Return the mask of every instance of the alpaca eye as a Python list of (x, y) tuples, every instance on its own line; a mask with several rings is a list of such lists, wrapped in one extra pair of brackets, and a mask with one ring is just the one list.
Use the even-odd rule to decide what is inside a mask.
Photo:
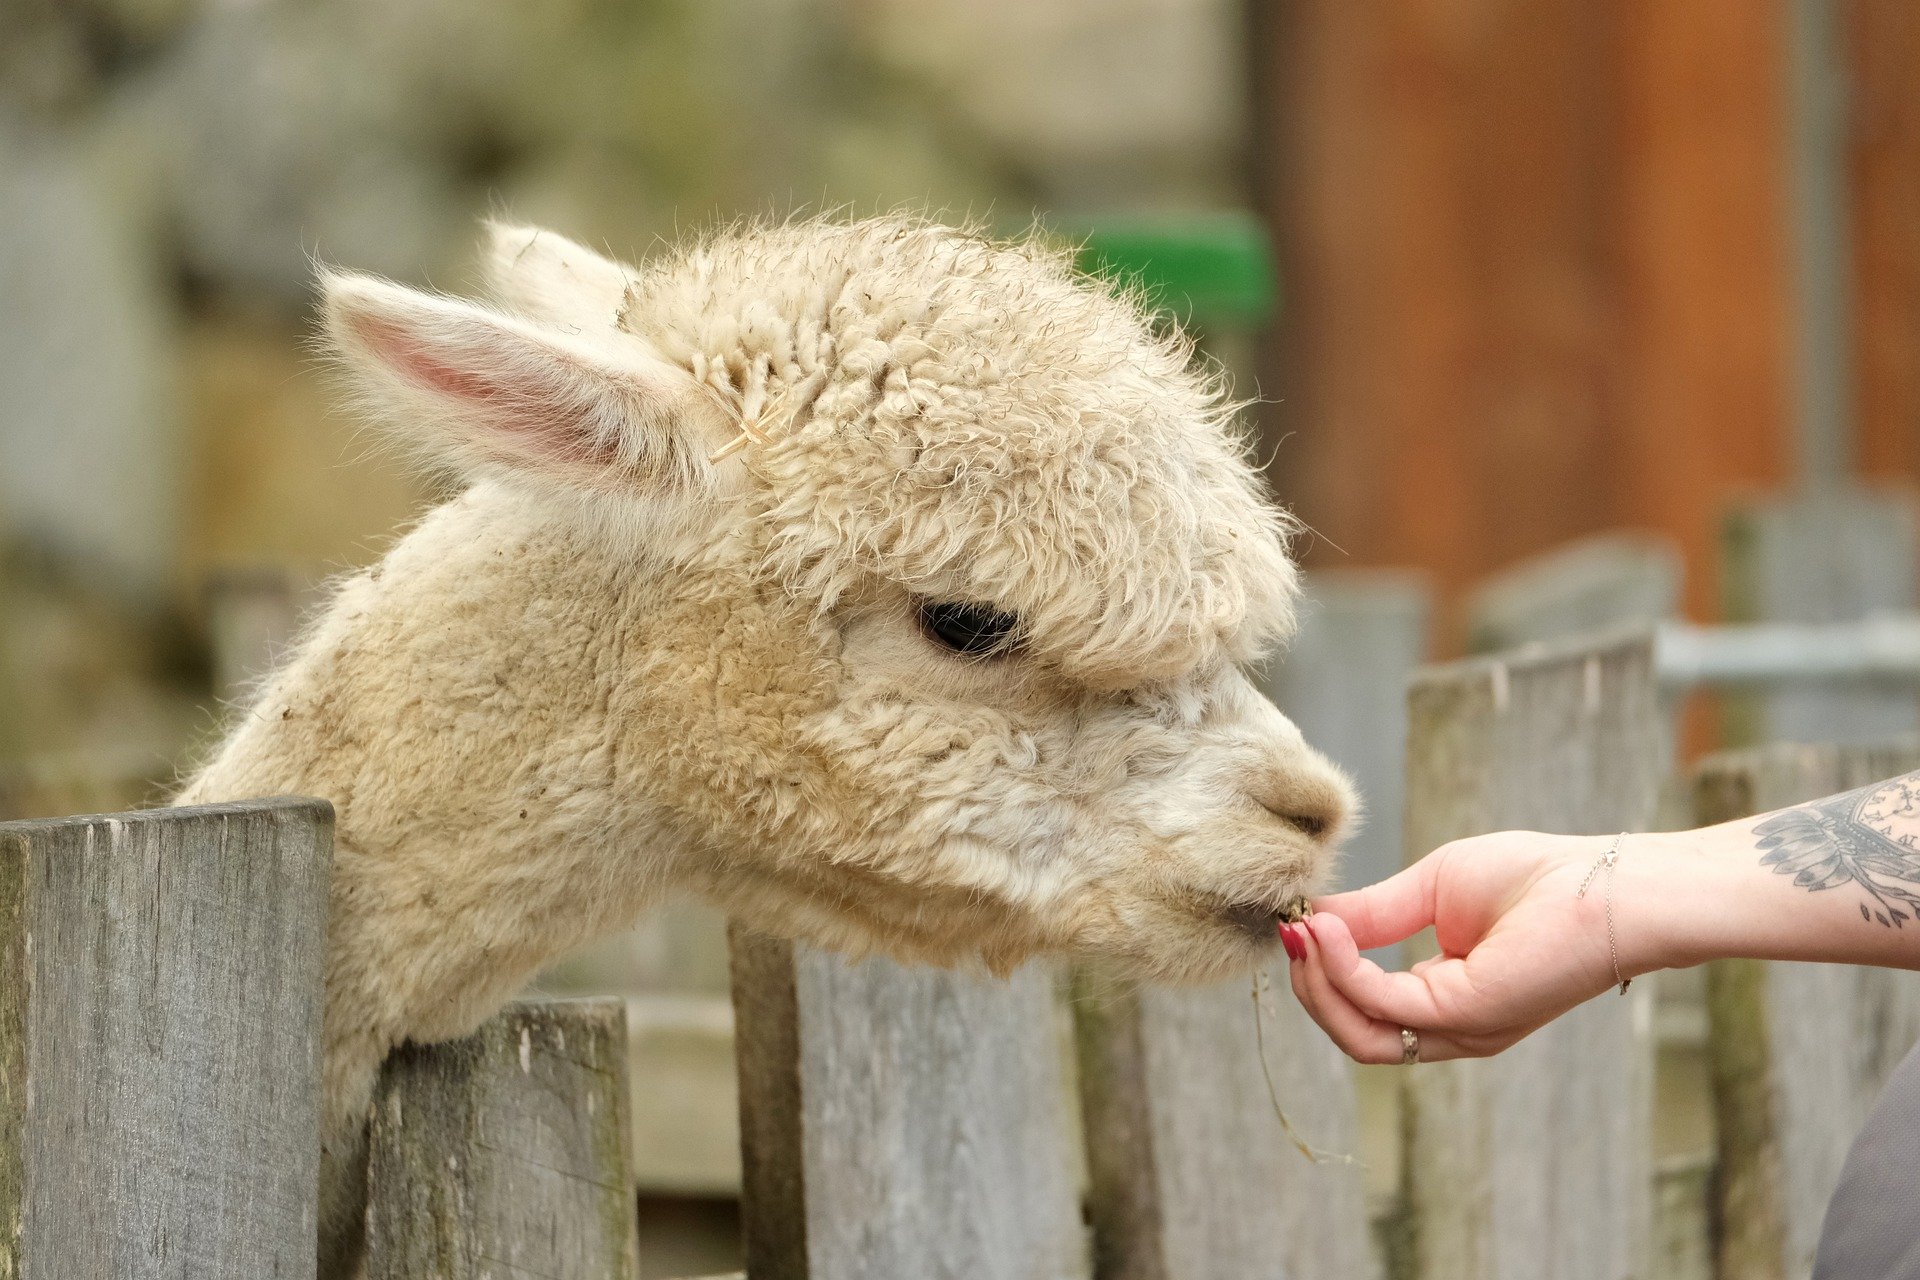
[(917, 609), (922, 630), (933, 640), (953, 652), (973, 656), (987, 656), (1007, 651), (1018, 642), (1018, 620), (1014, 615), (997, 611), (983, 605), (953, 602), (922, 602)]

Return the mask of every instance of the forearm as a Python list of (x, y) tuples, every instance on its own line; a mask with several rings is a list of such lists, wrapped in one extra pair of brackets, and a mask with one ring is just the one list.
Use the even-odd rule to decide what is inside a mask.
[(1920, 969), (1920, 794), (1919, 773), (1766, 815), (1693, 831), (1630, 836), (1619, 863), (1621, 928), (1632, 940), (1634, 969), (1683, 966), (1728, 956), (1854, 963)]

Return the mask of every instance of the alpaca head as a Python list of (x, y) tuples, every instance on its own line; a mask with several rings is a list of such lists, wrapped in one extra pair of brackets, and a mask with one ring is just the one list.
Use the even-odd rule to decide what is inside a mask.
[(1259, 494), (1216, 382), (1194, 369), (1185, 346), (1039, 242), (1002, 243), (917, 220), (807, 221), (724, 233), (639, 268), (613, 263), (550, 233), (496, 226), (488, 259), (493, 301), (485, 307), (345, 274), (325, 279), (328, 339), (363, 393), (404, 440), (556, 524), (633, 596), (608, 605), (607, 715), (645, 763), (629, 786), (677, 837), (676, 875), (748, 922), (838, 947), (944, 963), (976, 956), (1001, 969), (1041, 949), (1105, 955), (1159, 977), (1206, 978), (1246, 964), (1272, 944), (1276, 911), (1318, 878), (1352, 802), (1346, 782), (1253, 687), (1242, 669), (1290, 629), (1297, 578), (1286, 551), (1287, 520)]

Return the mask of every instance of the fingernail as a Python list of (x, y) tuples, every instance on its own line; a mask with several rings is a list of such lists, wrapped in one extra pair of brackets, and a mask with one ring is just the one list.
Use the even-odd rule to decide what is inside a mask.
[(1279, 934), (1285, 950), (1290, 960), (1296, 962), (1304, 959), (1306, 955), (1306, 946), (1297, 933), (1298, 926), (1290, 924), (1280, 924)]

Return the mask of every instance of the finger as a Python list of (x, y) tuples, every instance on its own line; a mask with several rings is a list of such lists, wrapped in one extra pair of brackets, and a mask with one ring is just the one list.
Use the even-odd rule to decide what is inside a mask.
[[(1403, 1061), (1404, 1045), (1401, 1025), (1373, 1018), (1358, 1007), (1329, 980), (1323, 948), (1310, 937), (1306, 940), (1307, 958), (1292, 964), (1290, 972), (1293, 987), (1307, 1013), (1343, 1051), (1358, 1062), (1373, 1064), (1398, 1064)], [(1421, 1061), (1441, 1061), (1478, 1054), (1446, 1034), (1416, 1029)]]
[(1389, 945), (1408, 938), (1434, 922), (1438, 858), (1431, 853), (1417, 863), (1374, 885), (1313, 900), (1314, 911), (1329, 913), (1345, 921), (1362, 950)]
[(1403, 1049), (1399, 1031), (1367, 1016), (1330, 984), (1311, 940), (1303, 943), (1308, 949), (1308, 957), (1291, 963), (1290, 975), (1295, 992), (1310, 1017), (1345, 1054), (1362, 1063), (1387, 1063), (1401, 1061)]
[(1387, 971), (1360, 954), (1358, 943), (1345, 921), (1337, 915), (1316, 913), (1307, 923), (1330, 984), (1368, 1016), (1392, 1024), (1447, 1031), (1479, 1031), (1487, 1028), (1460, 1026), (1451, 1001), (1444, 1003), (1436, 998), (1435, 989), (1456, 974), (1463, 962), (1448, 958), (1417, 973)]

